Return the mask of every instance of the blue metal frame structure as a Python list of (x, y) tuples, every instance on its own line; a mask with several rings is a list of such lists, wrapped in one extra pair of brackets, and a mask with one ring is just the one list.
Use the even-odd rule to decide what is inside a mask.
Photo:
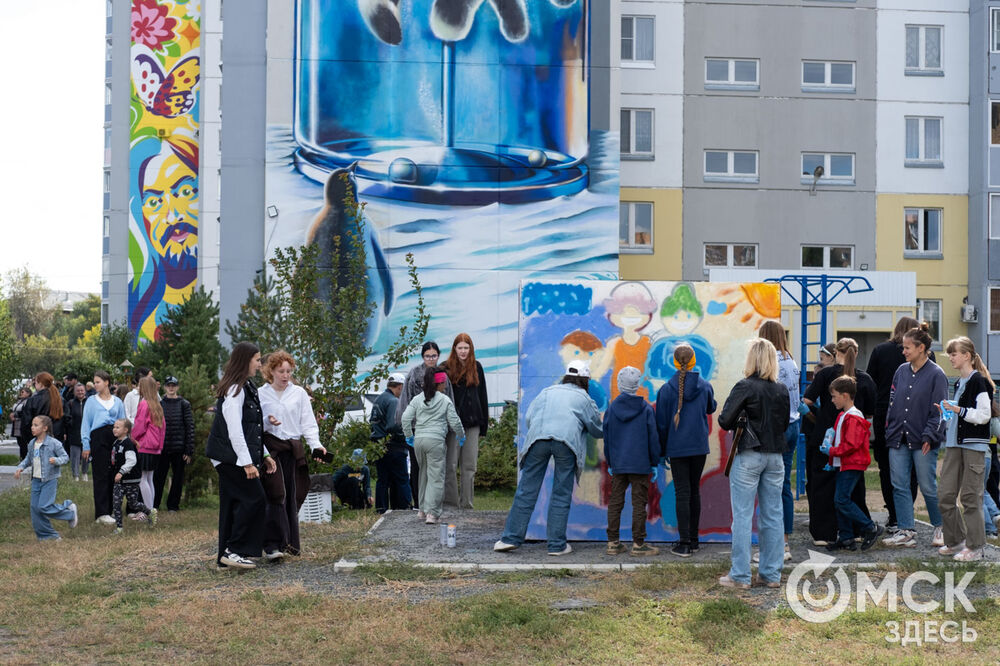
[[(800, 310), (800, 399), (808, 384), (807, 377), (807, 360), (810, 347), (821, 347), (827, 343), (828, 308), (842, 293), (853, 294), (875, 291), (868, 280), (864, 276), (848, 275), (798, 275), (790, 274), (775, 278), (769, 278), (764, 282), (780, 284), (782, 290)], [(796, 500), (805, 490), (805, 436), (800, 433), (797, 448)], [(819, 326), (818, 340), (810, 341), (810, 328)], [(818, 308), (818, 320), (810, 319), (810, 308)]]

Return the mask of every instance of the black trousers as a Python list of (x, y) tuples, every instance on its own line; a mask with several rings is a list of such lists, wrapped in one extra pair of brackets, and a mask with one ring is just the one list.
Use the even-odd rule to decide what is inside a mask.
[(377, 479), (375, 489), (375, 505), (378, 512), (383, 513), (390, 508), (396, 510), (409, 508), (412, 498), (406, 464), (408, 454), (406, 449), (388, 449), (385, 454), (375, 462), (377, 473)]
[(115, 440), (112, 430), (113, 426), (109, 424), (92, 431), (90, 435), (90, 456), (93, 481), (93, 493), (96, 517), (112, 514), (113, 475), (111, 473), (111, 449)]
[[(807, 444), (806, 450), (807, 478), (806, 489), (810, 519), (809, 528), (813, 539), (832, 543), (838, 540), (837, 514), (834, 501), (835, 497), (837, 472), (822, 469), (829, 463), (829, 457), (819, 451), (819, 443)], [(865, 502), (865, 482), (862, 474), (851, 495), (851, 499), (870, 519), (870, 513)]]
[(183, 452), (173, 452), (169, 453), (161, 453), (158, 458), (157, 468), (154, 472), (154, 498), (153, 503), (155, 508), (159, 508), (168, 473), (172, 472), (171, 486), (167, 499), (167, 509), (171, 511), (178, 511), (182, 494), (186, 463), (183, 458)]
[(278, 504), (267, 501), (265, 513), (265, 525), (263, 545), (266, 552), (287, 550), (296, 556), (300, 551), (300, 537), (296, 497), (295, 460), (293, 451), (271, 453), (277, 465), (275, 473), (280, 475), (285, 490), (283, 503)]
[[(871, 451), (873, 457), (878, 465), (881, 492), (888, 514), (887, 525), (895, 525), (897, 522), (893, 490), (891, 479), (888, 448), (886, 444), (885, 434), (886, 430), (885, 425), (886, 413), (876, 411), (874, 419), (874, 436)], [(915, 467), (911, 466), (911, 476), (910, 481), (912, 500), (916, 501), (918, 486)]]
[(410, 464), (410, 478), (409, 482), (411, 491), (412, 504), (414, 508), (419, 508), (419, 467), (414, 449), (408, 446), (408, 452)]
[(28, 444), (31, 438), (30, 434), (28, 435), (22, 435), (17, 437), (16, 439), (19, 449), (19, 460), (22, 460), (26, 457), (28, 448)]
[(262, 553), (266, 497), (259, 478), (247, 479), (244, 468), (231, 464), (221, 463), (215, 467), (219, 477), (220, 501), (219, 526), (219, 545), (217, 562), (221, 563), (221, 557), (227, 549), (236, 554), (246, 557), (260, 557)]
[(669, 460), (672, 474), (675, 493), (676, 512), (679, 536), (679, 542), (683, 544), (695, 545), (699, 543), (700, 512), (701, 508), (700, 495), (700, 481), (706, 460), (706, 455), (673, 457)]

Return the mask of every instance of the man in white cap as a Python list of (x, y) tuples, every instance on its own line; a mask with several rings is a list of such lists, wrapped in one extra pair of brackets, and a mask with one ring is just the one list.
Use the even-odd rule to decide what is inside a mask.
[(375, 462), (378, 476), (375, 491), (375, 507), (380, 514), (389, 509), (409, 509), (412, 500), (409, 476), (407, 468), (408, 450), (401, 425), (396, 422), (395, 416), (398, 400), (406, 380), (403, 374), (398, 372), (390, 374), (386, 390), (376, 400), (373, 406), (371, 417), (371, 436), (373, 440), (385, 440), (386, 453)]

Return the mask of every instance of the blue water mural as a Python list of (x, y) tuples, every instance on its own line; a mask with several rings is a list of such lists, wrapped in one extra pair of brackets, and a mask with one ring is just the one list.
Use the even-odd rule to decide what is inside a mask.
[[(673, 348), (681, 341), (694, 347), (696, 369), (713, 384), (719, 405), (723, 404), (732, 386), (742, 377), (747, 341), (755, 336), (761, 322), (780, 317), (780, 291), (773, 285), (762, 284), (527, 280), (521, 286), (519, 367), (520, 371), (519, 431), (522, 438), (527, 429), (523, 419), (531, 402), (544, 388), (560, 381), (566, 364), (576, 359), (588, 363), (591, 371), (589, 393), (603, 413), (618, 391), (614, 381), (618, 368), (630, 365), (642, 369), (646, 398), (654, 404), (657, 390), (677, 372), (672, 360)], [(605, 540), (610, 479), (603, 457), (603, 442), (590, 438), (585, 469), (574, 491), (567, 534), (571, 540)], [(701, 482), (702, 509), (701, 538), (706, 541), (728, 541), (731, 518), (728, 483), (723, 473), (731, 438), (710, 420), (710, 451)], [(668, 542), (677, 538), (675, 499), (670, 470), (664, 472), (650, 490), (647, 512), (647, 540)], [(529, 527), (528, 538), (544, 540), (551, 468)], [(622, 540), (631, 539), (629, 492), (623, 513)], [(590, 310), (582, 311), (583, 295), (589, 296)]]

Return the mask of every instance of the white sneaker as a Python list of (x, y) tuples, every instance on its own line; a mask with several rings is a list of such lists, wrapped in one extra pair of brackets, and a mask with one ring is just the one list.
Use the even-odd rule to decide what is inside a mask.
[(549, 551), (547, 555), (556, 557), (559, 556), (567, 555), (573, 552), (571, 545), (567, 543), (565, 547), (562, 551), (554, 552)]
[(917, 545), (915, 537), (916, 533), (912, 530), (901, 529), (893, 535), (882, 540), (883, 545), (891, 547), (914, 547)]
[(279, 550), (274, 550), (265, 553), (265, 558), (269, 561), (274, 561), (282, 559), (285, 555), (285, 553)]
[(83, 474), (82, 477), (82, 481), (84, 482), (88, 482), (89, 480), (88, 476), (87, 474)]
[(417, 515), (418, 520), (424, 520), (426, 517), (426, 513), (422, 510), (418, 510)]
[(497, 552), (505, 552), (513, 550), (517, 548), (518, 546), (514, 544), (510, 544), (502, 541), (503, 540), (498, 540), (494, 545), (493, 550)]
[(953, 556), (953, 560), (965, 562), (982, 560), (984, 555), (982, 548), (973, 550), (966, 548)]
[(938, 550), (939, 554), (945, 556), (951, 556), (965, 550), (965, 541), (960, 542), (960, 543), (953, 546), (941, 546)]
[(111, 516), (107, 514), (103, 515), (98, 517), (96, 522), (106, 525), (115, 525), (115, 519)]
[(935, 527), (931, 544), (933, 546), (941, 547), (944, 546), (943, 527)]
[[(783, 557), (783, 561), (788, 561), (792, 559), (792, 556), (788, 547), (786, 543), (784, 550)], [(759, 564), (759, 559), (760, 557), (759, 550), (753, 553), (752, 558), (752, 562)]]
[(73, 514), (72, 518), (68, 522), (69, 529), (75, 528), (78, 524), (78, 508), (75, 503), (71, 503), (70, 507), (69, 507)]
[(1000, 530), (1000, 513), (998, 513), (998, 514), (992, 517), (991, 521), (992, 521), (994, 525), (998, 527), (998, 530)]
[(237, 554), (232, 553), (227, 549), (220, 559), (221, 563), (229, 567), (232, 567), (244, 569), (252, 569), (256, 568), (256, 564), (249, 559)]

